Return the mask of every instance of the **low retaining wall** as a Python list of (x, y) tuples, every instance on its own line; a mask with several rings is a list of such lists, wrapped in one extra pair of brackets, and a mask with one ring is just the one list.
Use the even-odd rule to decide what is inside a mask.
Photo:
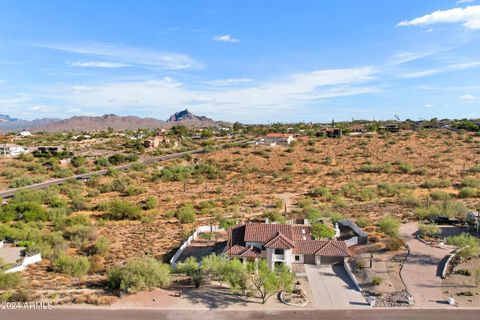
[(358, 291), (362, 292), (362, 290), (355, 276), (352, 271), (350, 266), (349, 261), (345, 260), (344, 263), (344, 267), (347, 273), (351, 279)]
[(351, 238), (350, 239), (344, 240), (348, 248), (349, 247), (354, 246), (358, 244), (359, 242), (359, 238), (356, 236)]
[(458, 253), (459, 252), (469, 247), (470, 246), (468, 246), (458, 249), (446, 256), (447, 258), (443, 267), (441, 275), (444, 280), (447, 276), (447, 272), (448, 274), (449, 267), (453, 259)]
[(24, 270), (25, 270), (28, 265), (40, 262), (41, 260), (42, 262), (41, 253), (38, 253), (30, 256), (26, 256), (23, 260), (22, 263), (17, 264), (13, 266), (9, 269), (4, 272), (6, 273), (20, 272)]
[(199, 233), (211, 232), (215, 232), (223, 230), (223, 229), (218, 226), (198, 226), (191, 236), (190, 235), (187, 239), (180, 247), (174, 255), (170, 260), (170, 266), (174, 269), (175, 269), (177, 264), (176, 262), (181, 255), (185, 249), (190, 243), (196, 239)]

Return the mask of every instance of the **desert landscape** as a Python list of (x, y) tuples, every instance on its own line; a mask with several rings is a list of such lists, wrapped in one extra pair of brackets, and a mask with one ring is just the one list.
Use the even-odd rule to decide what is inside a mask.
[[(119, 297), (107, 288), (107, 271), (133, 258), (150, 257), (167, 262), (186, 237), (199, 225), (220, 225), (226, 228), (241, 223), (270, 220), (280, 223), (293, 219), (324, 219), (332, 225), (345, 218), (354, 221), (368, 234), (370, 245), (352, 249), (357, 260), (359, 282), (380, 296), (399, 293), (405, 289), (399, 275), (399, 268), (407, 252), (398, 233), (381, 226), (385, 219), (391, 219), (393, 224), (422, 221), (442, 208), (447, 216), (465, 219), (467, 212), (479, 207), (479, 172), (480, 136), (470, 133), (445, 130), (423, 130), (368, 136), (353, 136), (334, 139), (300, 135), (288, 147), (253, 145), (254, 136), (247, 134), (239, 136), (244, 142), (224, 145), (221, 137), (199, 142), (182, 139), (182, 145), (193, 147), (207, 145), (213, 149), (206, 153), (148, 165), (138, 164), (125, 171), (118, 171), (111, 167), (106, 175), (93, 177), (84, 182), (74, 180), (39, 191), (20, 192), (3, 207), (1, 232), (4, 238), (14, 238), (29, 251), (41, 251), (44, 258), (41, 263), (30, 266), (22, 273), (24, 280), (15, 291), (42, 299), (49, 299), (59, 304), (80, 303), (113, 304)], [(55, 170), (39, 163), (43, 159), (28, 157), (4, 160), (5, 165), (17, 161), (17, 165), (4, 168), (1, 174), (4, 186), (10, 185), (20, 176), (30, 176), (28, 166), (36, 165), (45, 170), (44, 179), (48, 179)], [(55, 269), (56, 261), (66, 256), (82, 260), (87, 266), (78, 272)], [(456, 286), (456, 292), (471, 292), (472, 279), (463, 275)], [(21, 205), (29, 207), (24, 215), (25, 223), (9, 215)], [(95, 167), (95, 160), (85, 159), (81, 167), (90, 170)], [(368, 261), (364, 260), (365, 254), (373, 254), (373, 268), (364, 268)], [(470, 260), (459, 264), (455, 269), (467, 268), (474, 272)], [(460, 299), (462, 304), (470, 305), (478, 299)], [(458, 276), (453, 276), (444, 281), (447, 288)], [(124, 152), (129, 149), (116, 147), (112, 152)], [(74, 172), (76, 166), (70, 162), (66, 168)], [(149, 154), (142, 153), (134, 161)], [(380, 283), (372, 286), (373, 279)], [(33, 211), (28, 219), (28, 210)], [(473, 295), (479, 295), (475, 288)]]

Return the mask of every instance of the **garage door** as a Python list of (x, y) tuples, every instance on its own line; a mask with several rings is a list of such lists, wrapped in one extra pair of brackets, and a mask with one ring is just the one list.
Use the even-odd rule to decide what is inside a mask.
[(304, 255), (304, 263), (307, 264), (315, 264), (315, 256), (313, 255)]
[(339, 264), (343, 264), (344, 260), (343, 257), (326, 256), (322, 256), (321, 259), (321, 264), (332, 265)]

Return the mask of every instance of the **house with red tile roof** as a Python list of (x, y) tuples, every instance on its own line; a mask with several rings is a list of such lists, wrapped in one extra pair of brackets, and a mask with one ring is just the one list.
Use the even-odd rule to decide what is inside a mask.
[(278, 264), (282, 263), (291, 268), (293, 264), (339, 264), (344, 262), (345, 258), (350, 257), (349, 251), (345, 241), (331, 240), (316, 240), (312, 238), (310, 226), (304, 225), (280, 224), (270, 224), (250, 223), (238, 225), (229, 230), (228, 241), (225, 251), (225, 255), (231, 258), (237, 258), (244, 262), (251, 261), (255, 261), (259, 259), (266, 259), (268, 268), (272, 269)]

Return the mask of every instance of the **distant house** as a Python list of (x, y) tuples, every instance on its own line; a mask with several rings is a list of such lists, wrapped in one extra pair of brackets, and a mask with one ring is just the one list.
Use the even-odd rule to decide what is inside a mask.
[(360, 124), (357, 123), (353, 124), (352, 124), (349, 129), (350, 131), (350, 135), (360, 135), (366, 132), (367, 131), (364, 124)]
[(281, 145), (288, 145), (293, 141), (295, 140), (292, 134), (273, 133), (269, 133), (262, 137), (258, 137), (255, 141), (255, 145), (266, 145), (270, 146)]
[(272, 270), (277, 264), (284, 264), (290, 268), (295, 264), (309, 264), (320, 265), (343, 264), (345, 259), (351, 255), (345, 241), (331, 240), (316, 240), (312, 239), (310, 226), (302, 225), (278, 224), (265, 224), (253, 223), (239, 225), (229, 230), (229, 236), (227, 246), (224, 253), (227, 257), (240, 259), (242, 262), (253, 261), (260, 259), (266, 259), (267, 265)]
[(342, 129), (341, 128), (331, 127), (327, 127), (329, 128), (325, 128), (324, 131), (323, 130), (325, 136), (329, 138), (338, 138), (342, 137), (343, 133)]
[(21, 146), (14, 144), (1, 144), (0, 147), (0, 156), (11, 157), (15, 157), (20, 155), (26, 152), (26, 149), (22, 146)]
[(400, 131), (400, 126), (399, 128), (398, 124), (392, 123), (388, 124), (384, 125), (386, 126), (382, 126), (378, 127), (378, 132), (385, 132), (392, 133), (396, 133)]
[(22, 137), (28, 137), (33, 135), (28, 131), (24, 130), (22, 131), (18, 134)]

